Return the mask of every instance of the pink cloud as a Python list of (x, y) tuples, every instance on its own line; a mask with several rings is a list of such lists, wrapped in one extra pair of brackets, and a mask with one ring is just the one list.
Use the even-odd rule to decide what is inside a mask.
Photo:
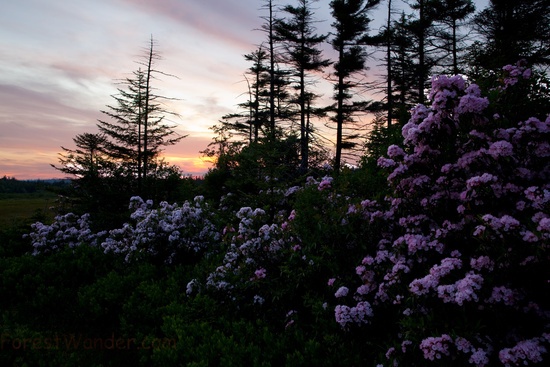
[(258, 29), (263, 22), (260, 17), (259, 8), (261, 4), (254, 0), (214, 0), (181, 2), (177, 0), (158, 0), (153, 2), (137, 0), (121, 0), (127, 3), (140, 8), (146, 12), (156, 14), (173, 20), (180, 24), (185, 24), (193, 28), (199, 33), (203, 33), (231, 44), (235, 47), (246, 50), (260, 37), (259, 33), (253, 34), (254, 29)]

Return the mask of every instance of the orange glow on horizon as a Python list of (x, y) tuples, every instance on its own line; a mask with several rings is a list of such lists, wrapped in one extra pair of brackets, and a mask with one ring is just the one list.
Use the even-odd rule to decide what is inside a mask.
[(182, 170), (183, 174), (187, 175), (196, 176), (204, 176), (212, 166), (212, 164), (204, 159), (195, 157), (169, 156), (162, 156), (168, 164), (178, 166)]

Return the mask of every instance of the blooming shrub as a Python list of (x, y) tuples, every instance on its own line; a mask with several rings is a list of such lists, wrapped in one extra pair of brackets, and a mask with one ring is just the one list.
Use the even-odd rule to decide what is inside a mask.
[[(498, 115), (486, 113), (491, 103), (476, 84), (470, 84), (461, 76), (437, 76), (432, 79), (431, 106), (419, 105), (413, 109), (411, 119), (402, 129), (404, 147), (390, 146), (386, 156), (378, 160), (379, 167), (387, 170), (392, 193), (381, 203), (370, 201), (349, 207), (348, 216), (364, 218), (366, 224), (383, 223), (374, 250), (365, 256), (356, 273), (359, 277), (355, 293), (356, 306), (336, 305), (336, 321), (349, 330), (351, 324), (363, 325), (376, 319), (378, 313), (392, 311), (395, 319), (386, 321), (399, 325), (394, 334), (385, 336), (395, 365), (404, 360), (407, 367), (441, 359), (445, 365), (466, 363), (483, 367), (498, 360), (506, 366), (542, 362), (549, 341), (545, 336), (550, 326), (549, 280), (550, 166), (550, 115), (545, 121), (533, 118), (512, 125)], [(513, 88), (518, 79), (531, 76), (523, 64), (504, 68), (508, 75), (502, 89)], [(342, 311), (362, 307), (366, 302), (373, 309), (360, 317), (342, 317)], [(406, 342), (408, 348), (399, 348)]]
[(98, 240), (104, 233), (96, 234), (90, 230), (89, 214), (85, 214), (80, 217), (72, 213), (56, 216), (54, 222), (50, 225), (38, 222), (31, 225), (32, 232), (24, 236), (30, 239), (34, 248), (33, 255), (37, 255), (43, 253), (54, 252), (66, 247), (73, 248), (83, 243), (91, 245), (97, 245)]
[(56, 218), (53, 224), (49, 225), (38, 223), (32, 225), (33, 232), (28, 235), (31, 239), (35, 249), (34, 254), (59, 250), (65, 247), (73, 247), (83, 244), (103, 247), (105, 253), (123, 254), (127, 262), (138, 256), (147, 256), (156, 258), (165, 263), (172, 263), (175, 259), (193, 255), (205, 251), (211, 243), (218, 240), (220, 235), (216, 227), (211, 221), (213, 214), (207, 204), (202, 197), (196, 197), (192, 203), (187, 201), (180, 206), (176, 204), (160, 203), (158, 208), (154, 208), (152, 201), (145, 202), (139, 197), (132, 197), (129, 208), (134, 210), (130, 217), (135, 224), (125, 223), (122, 228), (113, 229), (107, 232), (92, 233), (89, 224), (89, 215), (83, 215), (80, 219), (71, 213)]
[(185, 258), (206, 251), (210, 244), (218, 240), (220, 236), (216, 226), (211, 222), (212, 214), (208, 205), (202, 196), (196, 196), (193, 202), (186, 201), (181, 205), (161, 202), (158, 208), (154, 208), (151, 201), (144, 202), (140, 197), (131, 198), (130, 208), (135, 210), (130, 216), (136, 225), (126, 223), (122, 228), (109, 231), (108, 236), (101, 244), (106, 253), (111, 252), (125, 255), (127, 262), (136, 256), (150, 256), (158, 259), (165, 263), (172, 263), (177, 259), (185, 262)]
[[(272, 224), (268, 222), (269, 217), (263, 209), (258, 208), (242, 207), (235, 215), (236, 223), (227, 225), (223, 231), (224, 234), (220, 246), (226, 249), (222, 263), (208, 275), (205, 284), (207, 289), (215, 291), (222, 291), (223, 295), (235, 298), (239, 295), (246, 298), (247, 289), (252, 288), (256, 290), (263, 288), (258, 285), (270, 280), (271, 275), (269, 270), (276, 266), (287, 253), (299, 251), (300, 247), (299, 241), (290, 235), (288, 229), (289, 223), (294, 219), (295, 211), (288, 214), (280, 213)], [(255, 303), (263, 304), (264, 295), (254, 294), (248, 301), (255, 299)], [(262, 302), (257, 301), (262, 298)]]

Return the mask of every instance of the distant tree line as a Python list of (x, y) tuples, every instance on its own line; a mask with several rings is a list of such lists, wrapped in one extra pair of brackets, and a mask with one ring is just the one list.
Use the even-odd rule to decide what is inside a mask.
[(19, 180), (13, 177), (3, 176), (0, 180), (0, 194), (28, 194), (43, 191), (50, 189), (61, 189), (66, 188), (70, 183), (66, 180)]

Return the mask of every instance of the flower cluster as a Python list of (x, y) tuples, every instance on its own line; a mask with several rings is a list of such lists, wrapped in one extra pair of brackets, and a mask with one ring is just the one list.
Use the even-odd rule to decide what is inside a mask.
[(159, 258), (166, 263), (172, 263), (179, 257), (183, 257), (205, 251), (210, 244), (218, 240), (220, 236), (219, 232), (211, 220), (211, 213), (208, 205), (202, 196), (197, 196), (192, 202), (186, 201), (180, 206), (176, 203), (172, 204), (161, 202), (158, 208), (154, 208), (151, 201), (144, 202), (140, 197), (131, 198), (130, 208), (134, 210), (130, 217), (136, 224), (126, 223), (122, 228), (109, 231), (108, 236), (101, 244), (106, 253), (111, 252), (124, 255), (128, 262), (132, 257), (145, 255)]
[(130, 209), (134, 210), (131, 216), (133, 223), (125, 223), (122, 227), (105, 232), (93, 233), (90, 228), (89, 215), (86, 214), (79, 218), (75, 215), (70, 213), (66, 215), (56, 217), (54, 222), (50, 225), (36, 223), (32, 225), (33, 232), (28, 235), (31, 239), (35, 249), (34, 254), (53, 251), (66, 247), (73, 247), (83, 244), (102, 247), (106, 253), (123, 254), (127, 262), (136, 256), (151, 256), (159, 258), (162, 262), (171, 263), (178, 257), (184, 257), (190, 253), (198, 253), (206, 250), (209, 244), (218, 240), (220, 236), (217, 229), (211, 220), (212, 214), (207, 204), (202, 197), (196, 197), (192, 203), (187, 201), (181, 206), (164, 202), (160, 203), (158, 208), (154, 208), (152, 200), (145, 202), (139, 197), (133, 197), (130, 201)]
[(335, 311), (335, 317), (336, 321), (344, 328), (351, 324), (365, 324), (369, 323), (369, 318), (373, 316), (371, 305), (365, 301), (361, 301), (356, 306), (350, 307), (344, 305), (340, 305), (336, 306)]
[(420, 344), (420, 348), (424, 354), (424, 358), (432, 361), (436, 359), (440, 359), (444, 356), (449, 356), (449, 346), (452, 342), (452, 338), (446, 334), (441, 335), (443, 336), (437, 337), (429, 337), (423, 340)]
[(527, 65), (526, 60), (522, 59), (513, 65), (511, 64), (507, 65), (502, 68), (506, 75), (503, 81), (504, 84), (503, 89), (506, 89), (510, 87), (515, 85), (520, 79), (528, 79), (531, 77), (532, 71)]
[(278, 215), (276, 223), (266, 223), (267, 217), (266, 212), (261, 208), (242, 207), (235, 214), (235, 218), (239, 223), (227, 225), (224, 231), (225, 235), (222, 239), (222, 248), (226, 248), (223, 263), (207, 276), (206, 283), (207, 289), (217, 290), (229, 295), (231, 290), (237, 287), (266, 280), (270, 277), (269, 268), (280, 261), (286, 252), (298, 252), (300, 248), (299, 241), (288, 233), (288, 227), (295, 217), (297, 212), (293, 211), (288, 215)]
[(548, 343), (550, 340), (550, 334), (545, 334), (543, 337), (524, 340), (517, 343), (514, 347), (502, 349), (499, 353), (499, 358), (505, 367), (509, 367), (522, 365), (526, 365), (530, 362), (537, 363), (543, 361), (542, 355), (546, 353), (547, 349), (540, 343), (544, 342)]
[(66, 247), (73, 248), (81, 244), (85, 243), (93, 246), (97, 245), (98, 239), (102, 237), (105, 233), (94, 234), (90, 227), (90, 218), (89, 213), (79, 217), (72, 213), (56, 216), (54, 222), (50, 225), (37, 222), (31, 225), (32, 232), (24, 236), (31, 239), (34, 248), (33, 255), (37, 255), (41, 253), (46, 253), (59, 250)]

